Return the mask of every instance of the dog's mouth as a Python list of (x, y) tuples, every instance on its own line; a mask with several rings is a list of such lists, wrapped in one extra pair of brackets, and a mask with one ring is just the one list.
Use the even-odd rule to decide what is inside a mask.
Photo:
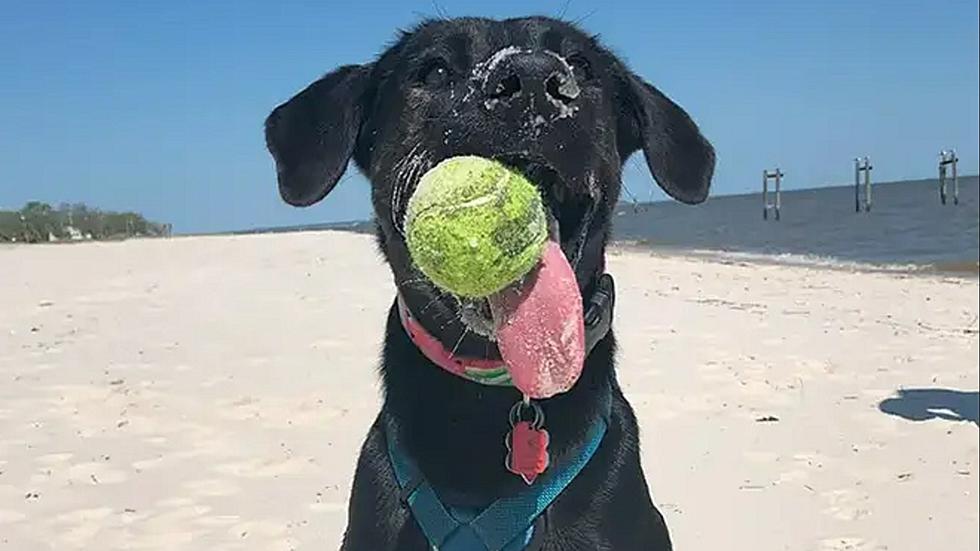
[[(592, 216), (598, 201), (594, 191), (584, 186), (574, 186), (556, 169), (544, 159), (523, 154), (502, 154), (492, 158), (520, 172), (539, 188), (546, 210), (549, 226), (549, 240), (557, 243), (573, 270), (581, 259), (583, 248), (588, 237)], [(459, 302), (460, 318), (468, 330), (494, 341), (496, 326), (499, 321), (494, 319), (490, 303), (487, 299), (460, 298)]]
[(560, 244), (561, 248), (572, 267), (576, 267), (582, 255), (582, 250), (590, 228), (591, 217), (598, 202), (597, 191), (586, 184), (592, 180), (587, 177), (583, 178), (583, 183), (575, 183), (542, 157), (537, 157), (524, 154), (502, 154), (492, 158), (520, 172), (539, 188), (545, 206), (549, 221), (550, 238)]
[[(524, 277), (486, 298), (475, 299), (465, 298), (440, 291), (430, 282), (432, 293), (424, 293), (419, 301), (425, 301), (416, 313), (436, 326), (435, 335), (451, 358), (483, 358), (500, 360), (506, 365), (513, 385), (529, 397), (544, 398), (568, 390), (576, 382), (584, 363), (585, 347), (583, 303), (577, 267), (588, 239), (599, 196), (587, 173), (580, 177), (569, 178), (546, 159), (525, 154), (499, 154), (491, 157), (524, 175), (539, 188), (549, 223), (549, 236), (537, 265)], [(436, 302), (442, 305), (441, 311), (450, 317), (450, 322), (437, 325), (438, 314), (425, 315), (426, 310)]]

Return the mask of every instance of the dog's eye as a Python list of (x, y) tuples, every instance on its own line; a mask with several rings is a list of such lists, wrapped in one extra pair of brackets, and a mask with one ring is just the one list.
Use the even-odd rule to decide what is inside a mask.
[(450, 77), (450, 73), (449, 69), (443, 61), (436, 61), (428, 64), (421, 72), (419, 80), (427, 87), (432, 88), (440, 88), (445, 86), (449, 81)]
[(568, 64), (571, 66), (575, 77), (578, 82), (582, 82), (590, 80), (593, 78), (592, 68), (587, 58), (580, 54), (574, 54), (567, 59)]

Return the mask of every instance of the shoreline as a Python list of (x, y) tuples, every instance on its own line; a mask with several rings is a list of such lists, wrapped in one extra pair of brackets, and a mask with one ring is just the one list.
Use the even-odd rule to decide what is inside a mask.
[(831, 257), (800, 255), (789, 253), (767, 253), (748, 251), (688, 249), (666, 245), (657, 245), (641, 242), (644, 240), (615, 240), (610, 243), (610, 251), (622, 250), (640, 254), (647, 253), (653, 256), (682, 257), (712, 261), (728, 264), (791, 266), (831, 271), (877, 273), (912, 276), (941, 277), (955, 277), (967, 279), (980, 279), (980, 260), (965, 260), (944, 262), (904, 263), (879, 263), (868, 261), (843, 260)]
[[(656, 244), (647, 239), (611, 239), (607, 250), (610, 255), (625, 251), (657, 257), (678, 257), (707, 260), (727, 264), (794, 266), (832, 271), (878, 273), (892, 274), (902, 276), (953, 277), (967, 279), (980, 279), (980, 259), (975, 260), (967, 259), (937, 262), (903, 263), (845, 260), (832, 257), (736, 250), (687, 248), (663, 244)], [(64, 241), (45, 243), (0, 243), (0, 250), (24, 247), (45, 247), (65, 245), (112, 244), (135, 241), (256, 237), (265, 236), (335, 233), (373, 236), (372, 232), (363, 229), (335, 228), (289, 228), (273, 231), (242, 231), (202, 234), (177, 234), (170, 237), (150, 237), (104, 240)]]

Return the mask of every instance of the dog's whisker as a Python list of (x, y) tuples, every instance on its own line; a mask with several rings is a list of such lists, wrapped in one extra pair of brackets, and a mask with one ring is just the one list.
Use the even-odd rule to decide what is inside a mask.
[(413, 270), (409, 275), (412, 277), (406, 277), (400, 280), (401, 281), (396, 280), (396, 287), (411, 286), (416, 286), (420, 289), (427, 291), (434, 291), (441, 294), (444, 291), (433, 285), (431, 281), (425, 275)]
[(571, 23), (574, 25), (579, 25), (583, 23), (587, 19), (593, 16), (598, 10), (598, 8), (595, 8), (590, 11), (584, 15), (576, 19)]
[(404, 231), (398, 219), (403, 207), (403, 201), (409, 182), (406, 176), (410, 176), (418, 157), (416, 153), (422, 145), (421, 142), (417, 142), (393, 167), (393, 171), (395, 175), (391, 201), (390, 216), (392, 225), (398, 233), (404, 236)]
[(436, 289), (437, 293), (435, 297), (434, 297), (420, 310), (420, 314), (425, 313), (429, 308), (435, 304), (440, 300), (445, 297), (447, 293), (439, 289)]
[(455, 356), (464, 339), (469, 332), (469, 328), (464, 325), (464, 329), (456, 343), (450, 353), (451, 356)]
[[(454, 316), (449, 319), (443, 324), (439, 327), (439, 331), (441, 332), (443, 331), (452, 324), (456, 322), (458, 322), (462, 323), (462, 321), (458, 316)], [(464, 326), (465, 328), (465, 324), (463, 324)]]
[(413, 155), (419, 145), (417, 143), (408, 153), (392, 165), (392, 171), (396, 177), (396, 185), (393, 190), (393, 195), (399, 191), (397, 185), (398, 181), (398, 177), (404, 170), (407, 165), (411, 160)]
[(564, 4), (561, 10), (558, 15), (557, 13), (556, 19), (560, 20), (564, 20), (564, 18), (570, 6), (571, 2), (571, 0), (565, 0)]
[(403, 220), (399, 219), (403, 214), (403, 200), (408, 194), (407, 192), (413, 187), (413, 183), (417, 182), (424, 170), (423, 169), (427, 163), (427, 154), (424, 150), (417, 155), (413, 154), (421, 147), (421, 143), (415, 145), (406, 157), (408, 160), (396, 176), (396, 181), (395, 185), (398, 192), (393, 202), (391, 210), (392, 224), (404, 237), (403, 224)]
[(399, 180), (400, 188), (403, 196), (409, 189), (416, 178), (417, 167), (421, 164), (423, 159), (428, 154), (423, 148), (420, 141), (412, 149), (407, 157), (407, 161), (401, 174)]
[(441, 326), (438, 331), (442, 331), (451, 324), (457, 322), (461, 323), (465, 328), (466, 326), (462, 319), (462, 301), (456, 296), (446, 292), (444, 296), (447, 296), (454, 300), (456, 304), (456, 308), (452, 310), (454, 315)]
[(401, 202), (402, 186), (402, 177), (412, 158), (412, 156), (418, 147), (418, 143), (409, 151), (410, 152), (397, 162), (393, 168), (395, 175), (395, 180), (392, 201), (392, 217), (396, 213)]
[(429, 156), (426, 152), (422, 152), (418, 157), (413, 169), (410, 179), (408, 183), (416, 183), (420, 180), (422, 175), (428, 170), (429, 161), (428, 160)]
[(449, 20), (451, 17), (448, 12), (444, 7), (439, 4), (437, 0), (432, 0), (433, 7), (434, 7), (439, 18), (445, 21)]
[(422, 290), (429, 290), (430, 288), (427, 280), (423, 278), (412, 280), (407, 280), (397, 283), (396, 285), (399, 289), (411, 287), (415, 287)]

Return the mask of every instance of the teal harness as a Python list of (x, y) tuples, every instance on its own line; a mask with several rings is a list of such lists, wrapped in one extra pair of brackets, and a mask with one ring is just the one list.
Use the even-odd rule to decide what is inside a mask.
[[(434, 489), (412, 459), (399, 447), (395, 432), (389, 429), (385, 431), (390, 462), (401, 491), (401, 499), (409, 507), (416, 522), (435, 551), (528, 551), (528, 546), (538, 542), (534, 540), (536, 523), (547, 509), (588, 463), (600, 446), (608, 429), (612, 404), (611, 390), (607, 389), (600, 394), (599, 414), (582, 445), (571, 452), (566, 462), (550, 466), (524, 491), (519, 494), (498, 499), (482, 510), (454, 506), (442, 502)], [(602, 274), (584, 315), (586, 330), (586, 356), (611, 327), (614, 298), (614, 284), (610, 274)], [(410, 316), (403, 304), (399, 302), (403, 325)], [(414, 340), (411, 328), (406, 325), (406, 330)], [(478, 379), (481, 384), (499, 384)]]
[(400, 447), (392, 430), (386, 431), (389, 457), (400, 488), (403, 502), (407, 504), (416, 522), (434, 550), (443, 551), (523, 551), (532, 542), (536, 521), (586, 465), (599, 447), (607, 431), (611, 406), (611, 397), (607, 392), (600, 408), (602, 412), (591, 428), (584, 444), (572, 452), (566, 464), (550, 466), (526, 491), (497, 500), (481, 511), (444, 504), (416, 465)]

